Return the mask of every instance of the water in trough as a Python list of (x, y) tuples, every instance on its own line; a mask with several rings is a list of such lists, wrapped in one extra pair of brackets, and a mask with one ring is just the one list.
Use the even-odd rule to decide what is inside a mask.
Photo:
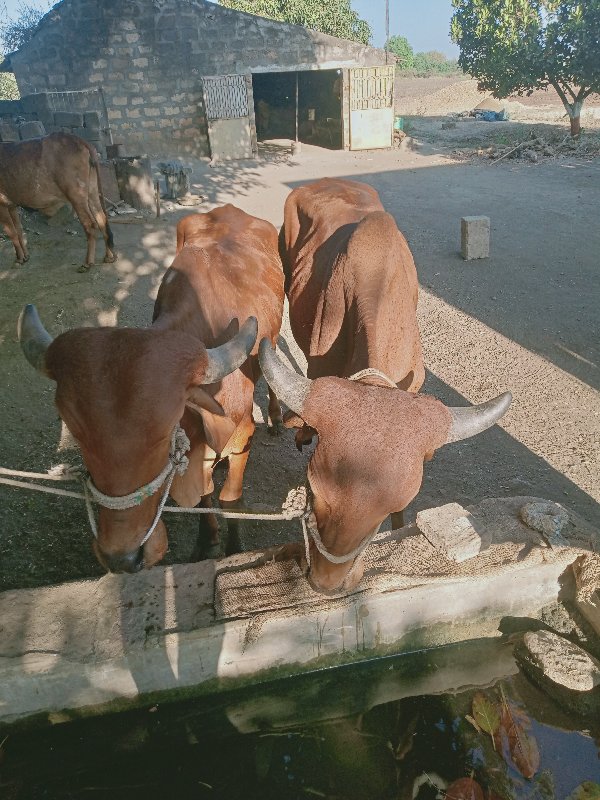
[[(577, 717), (556, 705), (521, 674), (512, 658), (512, 643), (483, 640), (287, 678), (171, 704), (149, 704), (146, 709), (36, 729), (10, 731), (0, 749), (0, 797), (4, 800), (80, 800), (151, 800), (155, 798), (241, 800), (380, 800), (428, 800), (446, 797), (450, 800), (597, 800), (600, 796), (600, 719)], [(468, 683), (469, 664), (480, 677), (483, 663), (489, 663), (491, 679), (483, 686)]]

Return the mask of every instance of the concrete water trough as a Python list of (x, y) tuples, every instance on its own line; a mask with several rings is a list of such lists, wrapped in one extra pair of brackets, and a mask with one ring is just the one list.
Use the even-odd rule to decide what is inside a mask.
[(468, 509), (469, 524), (480, 540), (480, 553), (463, 561), (455, 560), (438, 543), (434, 546), (415, 525), (378, 535), (367, 551), (364, 577), (356, 590), (346, 596), (324, 597), (311, 590), (295, 560), (282, 560), (276, 551), (246, 553), (219, 560), (157, 568), (131, 576), (114, 575), (39, 589), (9, 591), (0, 596), (0, 727), (32, 717), (39, 722), (53, 722), (195, 696), (203, 693), (392, 653), (404, 653), (456, 642), (499, 636), (506, 618), (532, 616), (543, 607), (556, 601), (574, 562), (583, 554), (600, 551), (600, 534), (570, 511), (559, 544), (523, 523), (519, 511), (537, 498), (488, 499)]

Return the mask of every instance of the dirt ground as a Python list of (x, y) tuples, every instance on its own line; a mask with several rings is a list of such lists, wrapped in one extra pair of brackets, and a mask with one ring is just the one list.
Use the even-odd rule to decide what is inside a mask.
[[(514, 403), (502, 424), (474, 439), (441, 449), (427, 466), (422, 490), (405, 515), (411, 520), (418, 509), (455, 501), (466, 505), (488, 496), (537, 495), (561, 502), (594, 524), (600, 524), (600, 286), (599, 255), (600, 159), (577, 153), (536, 163), (459, 158), (456, 131), (469, 126), (468, 147), (476, 154), (479, 136), (488, 137), (494, 126), (511, 125), (515, 137), (528, 135), (529, 121), (503, 123), (458, 122), (457, 129), (441, 131), (440, 118), (411, 118), (410, 137), (397, 150), (359, 153), (332, 152), (306, 146), (294, 157), (275, 144), (263, 148), (260, 159), (211, 167), (205, 162), (194, 162), (193, 189), (204, 197), (200, 212), (229, 201), (280, 226), (284, 199), (294, 186), (326, 175), (351, 177), (372, 184), (406, 236), (414, 253), (421, 284), (419, 318), (428, 374), (424, 390), (453, 405), (479, 402), (510, 388)], [(87, 275), (76, 273), (84, 252), (84, 236), (76, 220), (52, 226), (31, 216), (27, 223), (32, 258), (24, 267), (14, 268), (12, 246), (0, 238), (0, 366), (4, 379), (0, 388), (3, 422), (0, 434), (0, 466), (39, 471), (58, 463), (76, 463), (77, 453), (61, 445), (61, 426), (53, 402), (53, 384), (35, 373), (22, 357), (16, 338), (16, 319), (25, 302), (35, 303), (48, 330), (54, 335), (76, 326), (148, 325), (159, 281), (174, 255), (176, 222), (191, 210), (164, 202), (162, 218), (119, 218), (113, 226), (120, 257), (116, 264), (100, 265)], [(34, 586), (101, 574), (90, 548), (90, 535), (84, 506), (79, 502), (0, 486), (0, 589)], [(304, 482), (309, 454), (296, 451), (291, 431), (274, 440), (266, 433), (266, 388), (260, 383), (256, 395), (257, 431), (246, 475), (247, 502), (277, 508), (291, 488)], [(491, 257), (485, 261), (465, 262), (460, 255), (460, 217), (479, 214), (490, 216), (492, 235)], [(299, 537), (299, 524), (295, 523), (246, 523), (242, 543), (246, 550)], [(189, 517), (170, 515), (166, 520), (170, 534), (169, 562), (187, 561), (194, 546), (196, 523)], [(286, 324), (282, 332), (281, 351), (302, 368), (304, 363)], [(537, 121), (547, 136), (558, 128), (567, 133), (565, 121)]]

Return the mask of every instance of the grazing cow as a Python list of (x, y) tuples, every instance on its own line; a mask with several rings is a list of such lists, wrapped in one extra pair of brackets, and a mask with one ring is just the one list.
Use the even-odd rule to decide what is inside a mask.
[(105, 262), (116, 261), (112, 232), (108, 223), (100, 179), (97, 153), (88, 143), (76, 136), (64, 133), (54, 133), (44, 137), (13, 143), (0, 143), (0, 223), (14, 245), (17, 264), (28, 260), (29, 256), (18, 210), (19, 206), (40, 211), (50, 217), (65, 203), (71, 204), (85, 232), (87, 239), (87, 250), (85, 262), (78, 270), (84, 272), (94, 265), (97, 229), (101, 231), (106, 245)]
[[(183, 247), (164, 276), (155, 305), (152, 325), (146, 329), (85, 328), (69, 331), (52, 340), (43, 327), (33, 306), (27, 306), (21, 316), (18, 335), (29, 363), (56, 382), (56, 403), (61, 417), (78, 442), (91, 479), (89, 489), (100, 504), (97, 539), (93, 545), (99, 561), (109, 570), (134, 572), (157, 563), (167, 550), (166, 529), (159, 516), (165, 490), (181, 505), (210, 504), (213, 468), (220, 459), (229, 458), (229, 472), (220, 496), (223, 505), (237, 504), (242, 494), (243, 473), (254, 428), (252, 409), (254, 382), (259, 370), (256, 355), (256, 332), (274, 342), (280, 328), (283, 305), (283, 276), (277, 250), (277, 233), (273, 226), (230, 205), (182, 221), (183, 228), (202, 230), (194, 244)], [(186, 473), (165, 479), (179, 422), (190, 440), (189, 463)], [(213, 518), (205, 523), (200, 547), (217, 544), (218, 531)], [(154, 532), (145, 540), (154, 523)]]
[(362, 550), (390, 513), (394, 525), (402, 524), (399, 514), (416, 495), (422, 482), (423, 464), (443, 444), (471, 436), (492, 425), (506, 412), (511, 399), (508, 393), (473, 409), (449, 409), (436, 399), (416, 394), (424, 379), (424, 368), (416, 317), (417, 279), (412, 255), (392, 217), (383, 210), (376, 192), (364, 184), (343, 180), (324, 179), (293, 191), (287, 200), (280, 242), (293, 333), (308, 361), (308, 379), (284, 367), (267, 341), (260, 342), (259, 357), (264, 376), (276, 395), (292, 409), (285, 417), (287, 427), (298, 427), (297, 442), (300, 446), (318, 434), (318, 443), (307, 468), (314, 520), (308, 524), (312, 536), (308, 577), (313, 587), (325, 593), (353, 588), (362, 577)]

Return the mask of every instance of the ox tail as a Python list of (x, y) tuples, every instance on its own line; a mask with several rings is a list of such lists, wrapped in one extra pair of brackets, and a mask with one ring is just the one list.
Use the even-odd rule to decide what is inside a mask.
[(107, 242), (108, 247), (112, 250), (114, 249), (114, 239), (112, 230), (109, 223), (109, 219), (104, 198), (99, 166), (99, 158), (95, 149), (89, 143), (85, 142), (86, 145), (89, 151), (90, 159), (90, 168), (95, 171), (96, 175), (98, 193), (100, 203), (105, 219)]

